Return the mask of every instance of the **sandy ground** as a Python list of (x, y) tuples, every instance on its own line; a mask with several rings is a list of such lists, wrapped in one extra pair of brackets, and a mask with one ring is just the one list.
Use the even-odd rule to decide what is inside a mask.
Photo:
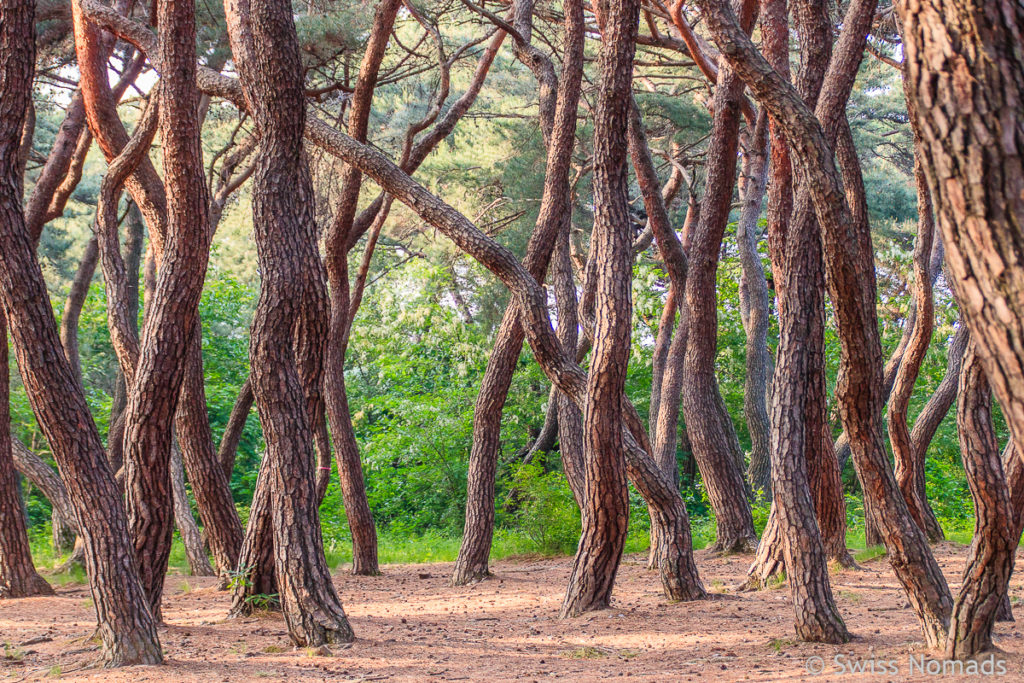
[[(225, 619), (229, 601), (214, 579), (168, 576), (163, 613), (168, 624), (159, 633), (167, 658), (166, 666), (103, 670), (90, 667), (99, 656), (93, 641), (94, 614), (87, 586), (60, 587), (57, 597), (0, 602), (0, 642), (7, 643), (0, 665), (0, 680), (35, 680), (49, 677), (99, 681), (213, 681), (302, 680), (359, 681), (540, 681), (558, 679), (581, 681), (626, 677), (651, 681), (811, 680), (816, 669), (825, 669), (819, 680), (936, 680), (918, 665), (925, 654), (917, 622), (884, 559), (866, 563), (861, 571), (846, 570), (832, 577), (838, 605), (855, 640), (843, 646), (796, 643), (788, 588), (737, 594), (728, 589), (741, 581), (750, 556), (714, 558), (701, 551), (697, 557), (703, 581), (715, 595), (705, 602), (667, 604), (655, 574), (644, 569), (642, 556), (628, 556), (620, 570), (612, 609), (571, 620), (559, 620), (556, 616), (570, 568), (570, 559), (512, 560), (496, 563), (494, 579), (469, 587), (447, 587), (450, 564), (386, 566), (383, 577), (355, 577), (340, 573), (334, 579), (359, 639), (351, 646), (333, 646), (327, 654), (292, 647), (280, 614), (233, 620)], [(1013, 623), (996, 625), (996, 643), (1001, 649), (990, 663), (1003, 680), (1024, 680), (1024, 633)], [(942, 543), (935, 551), (955, 591), (966, 548)], [(840, 673), (839, 665), (873, 667), (878, 675)], [(1016, 574), (1010, 589), (1014, 597), (1024, 597), (1024, 580)], [(1024, 620), (1024, 607), (1015, 607), (1017, 620)], [(967, 679), (946, 674), (942, 680)]]

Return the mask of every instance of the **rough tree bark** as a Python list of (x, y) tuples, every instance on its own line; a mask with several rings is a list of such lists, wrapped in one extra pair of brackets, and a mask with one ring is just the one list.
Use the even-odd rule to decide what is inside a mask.
[[(302, 200), (312, 197), (311, 179), (302, 155), (302, 135), (305, 117), (302, 66), (290, 3), (279, 0), (233, 0), (226, 5), (228, 32), (246, 103), (261, 139), (254, 175), (253, 212), (257, 246), (263, 281), (252, 328), (250, 350), (253, 388), (267, 446), (258, 487), (270, 494), (270, 516), (278, 591), (291, 639), (298, 645), (314, 646), (328, 642), (349, 642), (355, 637), (331, 581), (325, 558), (316, 502), (312, 423), (300, 373), (298, 353), (292, 344), (311, 312), (298, 310), (311, 304), (311, 291), (319, 290), (326, 305), (325, 274), (319, 260), (311, 204)], [(251, 519), (246, 544), (253, 532), (255, 520)]]
[[(922, 623), (926, 643), (932, 649), (942, 648), (952, 602), (949, 590), (924, 537), (908, 513), (887, 460), (881, 426), (882, 394), (882, 362), (875, 303), (875, 282), (869, 234), (857, 227), (845, 198), (830, 145), (823, 130), (837, 130), (835, 119), (845, 111), (835, 103), (845, 102), (849, 92), (824, 92), (816, 108), (824, 120), (819, 121), (794, 90), (763, 58), (741, 28), (728, 7), (705, 0), (701, 4), (705, 10), (711, 32), (726, 58), (741, 74), (756, 96), (780, 123), (796, 162), (802, 167), (821, 228), (826, 257), (826, 278), (837, 316), (841, 345), (841, 366), (837, 392), (841, 416), (850, 434), (854, 460), (863, 486), (872, 500), (876, 520), (882, 528), (890, 561)], [(844, 28), (837, 50), (859, 61), (874, 8), (873, 0), (853, 3), (847, 17), (858, 17)], [(829, 68), (839, 67), (834, 59)]]
[(954, 603), (945, 652), (946, 657), (959, 659), (971, 657), (992, 647), (992, 628), (1013, 570), (1016, 540), (1013, 536), (1014, 516), (1010, 501), (1010, 496), (991, 417), (991, 391), (975, 347), (972, 343), (965, 358), (961, 375), (957, 417), (962, 457), (976, 512), (975, 532), (963, 577), (963, 583)]
[(205, 551), (203, 539), (192, 513), (185, 485), (184, 470), (181, 452), (178, 447), (173, 445), (169, 465), (169, 469), (173, 500), (174, 519), (184, 546), (190, 572), (194, 576), (213, 576), (214, 572)]
[(714, 370), (717, 342), (717, 315), (716, 276), (719, 251), (728, 219), (735, 180), (742, 80), (726, 65), (720, 65), (718, 82), (715, 88), (713, 125), (706, 166), (707, 178), (699, 218), (688, 253), (690, 268), (686, 281), (685, 299), (688, 310), (688, 338), (683, 373), (683, 411), (690, 441), (716, 518), (716, 540), (711, 549), (720, 552), (747, 552), (753, 549), (757, 540), (740, 462), (742, 457), (735, 431), (720, 395)]
[(919, 156), (915, 154), (915, 167), (914, 171), (918, 197), (918, 234), (915, 242), (913, 262), (915, 289), (914, 297), (916, 312), (915, 325), (894, 382), (887, 406), (888, 429), (895, 460), (895, 472), (898, 484), (910, 511), (918, 525), (933, 542), (943, 540), (943, 532), (924, 494), (925, 472), (925, 453), (914, 449), (907, 420), (910, 398), (934, 330), (934, 300), (929, 269), (934, 235), (934, 225), (927, 185)]
[(768, 167), (768, 124), (764, 113), (760, 111), (755, 128), (747, 137), (742, 174), (742, 206), (736, 229), (736, 236), (742, 271), (739, 292), (743, 324), (746, 335), (746, 375), (744, 383), (744, 411), (751, 440), (747, 478), (752, 490), (771, 497), (770, 467), (771, 433), (768, 411), (768, 400), (772, 375), (772, 362), (767, 343), (769, 320), (769, 290), (758, 247), (758, 222), (765, 193)]
[(9, 375), (6, 319), (0, 311), (0, 598), (18, 598), (53, 594), (53, 588), (36, 572), (32, 559), (14, 464), (12, 456), (12, 439), (10, 426)]
[[(495, 475), (500, 448), (501, 415), (525, 336), (517, 304), (513, 301), (506, 310), (498, 330), (474, 409), (473, 441), (468, 472), (466, 516), (462, 541), (452, 577), (453, 586), (480, 580), (488, 575), (488, 561), (493, 536)], [(554, 91), (542, 84), (542, 97), (553, 101), (543, 106), (541, 127), (544, 131), (548, 161), (539, 215), (524, 258), (524, 266), (537, 281), (543, 280), (556, 242), (571, 209), (569, 202), (569, 175), (572, 149), (575, 139), (577, 112), (583, 68), (583, 12), (580, 3), (572, 2), (566, 6), (564, 34), (567, 47), (561, 76)], [(533, 2), (526, 1), (517, 3), (521, 8), (516, 12), (521, 33), (530, 31)]]
[[(355, 216), (362, 182), (362, 173), (349, 164), (342, 173), (341, 189), (333, 220), (325, 240), (325, 261), (330, 289), (330, 315), (325, 372), (325, 388), (326, 410), (334, 438), (339, 479), (353, 543), (353, 573), (359, 575), (379, 574), (376, 529), (366, 495), (362, 468), (348, 404), (344, 378), (345, 355), (352, 318), (347, 245)], [(369, 117), (379, 70), (400, 4), (400, 0), (383, 0), (377, 7), (354, 90), (350, 100), (348, 134), (360, 142), (366, 142)]]
[(601, 80), (595, 115), (594, 146), (594, 182), (595, 216), (592, 240), (598, 271), (596, 285), (594, 345), (587, 383), (587, 408), (584, 413), (584, 505), (582, 509), (582, 533), (560, 614), (563, 618), (577, 616), (585, 612), (608, 607), (627, 532), (629, 506), (625, 459), (623, 455), (623, 396), (630, 348), (632, 263), (631, 232), (627, 192), (628, 168), (626, 131), (629, 123), (633, 64), (639, 7), (635, 0), (615, 0), (604, 8), (600, 62)]
[(140, 573), (154, 616), (159, 619), (163, 584), (170, 550), (173, 522), (173, 500), (169, 473), (172, 427), (187, 363), (186, 354), (198, 321), (198, 305), (208, 260), (210, 237), (208, 218), (209, 200), (203, 169), (198, 113), (199, 93), (196, 84), (195, 22), (193, 5), (162, 1), (157, 6), (158, 23), (162, 29), (158, 47), (159, 59), (164, 68), (160, 84), (160, 130), (167, 201), (166, 230), (154, 296), (147, 306), (139, 358), (126, 409), (124, 445), (126, 502)]
[(15, 191), (18, 166), (14, 154), (20, 134), (21, 115), (30, 96), (34, 64), (33, 3), (20, 0), (0, 1), (0, 298), (10, 326), (19, 366), (32, 408), (61, 468), (82, 532), (92, 595), (97, 612), (104, 659), (109, 666), (160, 663), (162, 656), (153, 618), (134, 566), (123, 507), (107, 463), (100, 438), (84, 398), (61, 347), (41, 269), (34, 256), (33, 242), (25, 224), (21, 197)]
[(912, 0), (897, 6), (903, 22), (908, 97), (916, 104), (912, 111), (920, 133), (920, 151), (946, 255), (947, 272), (994, 393), (1000, 403), (1015, 443), (1024, 443), (1024, 329), (1020, 322), (1024, 316), (1024, 264), (1021, 260), (1022, 220), (1024, 213), (1024, 134), (1020, 124), (1024, 103), (1024, 55), (1021, 51), (1024, 8), (1020, 3), (997, 4), (963, 0)]

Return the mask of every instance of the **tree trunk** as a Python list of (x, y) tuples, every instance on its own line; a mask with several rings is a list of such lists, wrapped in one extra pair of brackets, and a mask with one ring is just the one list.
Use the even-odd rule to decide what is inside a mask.
[[(514, 301), (507, 308), (497, 334), (474, 409), (473, 443), (470, 456), (467, 490), (466, 518), (459, 555), (456, 560), (452, 581), (453, 585), (461, 585), (480, 580), (489, 574), (488, 561), (493, 536), (495, 475), (500, 448), (501, 415), (525, 336), (518, 307)], [(553, 100), (547, 123), (542, 112), (541, 128), (549, 131), (545, 136), (548, 161), (539, 215), (524, 258), (524, 266), (536, 280), (542, 281), (547, 270), (559, 233), (571, 209), (569, 202), (569, 174), (572, 148), (575, 141), (577, 112), (583, 68), (583, 26), (582, 7), (575, 0), (566, 7), (565, 19), (566, 57), (556, 92), (542, 90), (542, 98)], [(525, 19), (525, 30), (529, 29), (529, 13)], [(527, 2), (531, 14), (533, 2)]]
[(811, 398), (808, 386), (818, 381), (816, 363), (823, 361), (812, 344), (806, 343), (821, 315), (820, 300), (816, 294), (821, 260), (820, 241), (816, 220), (795, 220), (786, 240), (786, 269), (780, 304), (780, 336), (773, 392), (772, 423), (775, 427), (772, 451), (772, 471), (774, 506), (796, 618), (795, 625), (798, 636), (809, 641), (840, 643), (849, 641), (849, 635), (836, 607), (830, 586), (826, 557), (811, 495), (808, 454), (814, 451), (813, 444), (821, 445), (822, 433), (817, 408), (807, 409)]
[(12, 455), (12, 440), (10, 428), (9, 374), (6, 319), (0, 312), (0, 599), (53, 594), (53, 589), (35, 570), (33, 563)]
[[(353, 573), (359, 575), (379, 574), (376, 529), (366, 496), (362, 467), (350, 415), (344, 379), (344, 368), (348, 337), (354, 315), (350, 293), (348, 266), (348, 241), (355, 217), (363, 174), (356, 168), (348, 164), (342, 174), (341, 191), (331, 226), (325, 241), (327, 273), (330, 286), (330, 316), (325, 374), (325, 393), (327, 413), (335, 441), (337, 464), (345, 508), (353, 541)], [(399, 0), (383, 0), (377, 7), (350, 104), (348, 133), (359, 142), (366, 142), (369, 117), (378, 75), (399, 6)]]
[(197, 319), (185, 353), (185, 370), (175, 417), (177, 438), (181, 449), (179, 455), (187, 471), (204, 531), (219, 574), (225, 576), (236, 568), (242, 541), (243, 531), (234, 503), (228, 481), (214, 451), (207, 410), (203, 371), (201, 322)]
[(254, 176), (253, 215), (260, 267), (263, 278), (260, 297), (252, 325), (250, 352), (253, 390), (267, 446), (254, 508), (242, 553), (242, 563), (254, 531), (267, 516), (262, 509), (269, 498), (275, 568), (279, 595), (291, 640), (299, 646), (315, 646), (329, 642), (350, 642), (354, 636), (332, 582), (325, 558), (316, 501), (313, 437), (314, 420), (300, 374), (300, 364), (312, 362), (323, 345), (302, 356), (292, 341), (315, 342), (301, 334), (309, 325), (314, 295), (326, 305), (325, 274), (319, 259), (311, 205), (312, 189), (308, 169), (302, 157), (302, 133), (305, 118), (302, 67), (290, 3), (273, 0), (233, 0), (226, 5), (228, 32), (243, 90), (261, 140)]
[(184, 471), (181, 452), (176, 445), (172, 447), (170, 465), (170, 474), (173, 497), (175, 523), (184, 546), (191, 575), (196, 576), (213, 576), (214, 572), (204, 548), (203, 539), (192, 513), (185, 486)]
[[(869, 232), (854, 220), (843, 192), (826, 131), (838, 132), (837, 118), (843, 114), (852, 81), (834, 89), (824, 88), (814, 115), (793, 88), (774, 71), (745, 34), (728, 7), (705, 0), (701, 3), (711, 32), (726, 58), (741, 74), (763, 105), (780, 121), (793, 155), (804, 173), (822, 232), (826, 258), (826, 279), (835, 308), (841, 344), (841, 365), (837, 393), (842, 419), (851, 435), (851, 444), (859, 476), (873, 503), (874, 517), (883, 530), (890, 561), (922, 623), (927, 645), (936, 650), (943, 644), (952, 602), (946, 582), (922, 535), (907, 510), (888, 463), (880, 421), (883, 400), (881, 351), (875, 306), (875, 282)], [(851, 4), (836, 51), (848, 63), (858, 64), (875, 8), (873, 0)]]
[(744, 385), (744, 412), (751, 438), (751, 448), (747, 473), (748, 482), (753, 491), (771, 496), (770, 456), (771, 446), (771, 431), (767, 405), (772, 374), (772, 361), (767, 344), (769, 320), (769, 296), (767, 282), (758, 248), (758, 222), (767, 181), (768, 125), (767, 119), (763, 112), (759, 116), (755, 130), (748, 136), (743, 163), (742, 207), (736, 230), (736, 236), (742, 270), (739, 292), (743, 313), (742, 320), (746, 336), (746, 375)]
[(1021, 321), (1024, 313), (1019, 294), (1024, 286), (1024, 266), (1020, 263), (1021, 218), (1024, 214), (1024, 147), (1019, 122), (1024, 91), (1024, 56), (1020, 51), (1024, 10), (1020, 3), (1002, 5), (965, 0), (912, 0), (898, 7), (904, 26), (907, 91), (921, 138), (919, 146), (936, 217), (947, 254), (946, 261), (950, 282), (1015, 443), (1024, 440), (1024, 364), (1020, 350), (1024, 345)]
[[(53, 517), (62, 528), (68, 529), (72, 537), (80, 531), (67, 490), (57, 473), (37, 455), (29, 450), (20, 440), (12, 438), (12, 448), (13, 462), (15, 469), (41, 491), (51, 504)], [(55, 546), (58, 541), (55, 528)], [(63, 544), (59, 550), (68, 548)], [(66, 540), (61, 536), (62, 543)]]
[(78, 344), (78, 325), (81, 312), (88, 294), (97, 263), (99, 253), (97, 240), (94, 235), (88, 242), (65, 301), (60, 327), (60, 340), (76, 377), (81, 382), (82, 378)]
[(911, 434), (911, 442), (915, 453), (922, 458), (926, 456), (927, 450), (939, 426), (956, 398), (958, 387), (958, 380), (970, 336), (967, 325), (961, 320), (953, 337), (949, 340), (947, 348), (947, 366), (945, 374), (932, 395), (916, 418)]
[(717, 315), (716, 274), (720, 247), (728, 219), (735, 180), (738, 132), (743, 81), (727, 66), (720, 65), (713, 106), (714, 120), (706, 165), (707, 179), (698, 222), (688, 254), (690, 268), (686, 282), (686, 301), (689, 312), (688, 327), (689, 331), (683, 375), (683, 410), (690, 440), (716, 519), (716, 540), (711, 549), (720, 552), (750, 552), (756, 544), (756, 535), (740, 462), (742, 457), (734, 429), (719, 392), (714, 366), (717, 347)]
[(628, 160), (626, 155), (632, 81), (632, 72), (639, 7), (635, 0), (616, 0), (605, 7), (600, 58), (601, 85), (597, 99), (594, 135), (594, 191), (595, 215), (592, 239), (598, 271), (596, 285), (594, 346), (587, 384), (587, 408), (584, 414), (584, 505), (582, 509), (582, 532), (560, 616), (573, 617), (586, 612), (609, 607), (614, 582), (626, 538), (629, 506), (625, 459), (623, 455), (623, 395), (630, 349), (632, 264), (631, 225), (628, 208)]
[(895, 459), (895, 471), (897, 482), (910, 511), (918, 525), (933, 542), (943, 540), (943, 532), (924, 494), (925, 474), (925, 451), (914, 451), (907, 419), (907, 413), (915, 382), (929, 345), (934, 327), (934, 301), (931, 283), (930, 262), (934, 233), (934, 225), (927, 185), (919, 155), (915, 155), (915, 175), (918, 197), (918, 231), (914, 251), (914, 265), (916, 321), (889, 398), (887, 413), (889, 435)]
[(961, 376), (957, 417), (962, 457), (976, 512), (975, 532), (963, 577), (963, 583), (954, 603), (945, 654), (949, 659), (965, 659), (992, 648), (992, 628), (1013, 569), (1017, 539), (1013, 538), (1014, 516), (991, 416), (991, 391), (981, 362), (972, 343), (967, 352)]
[(238, 446), (254, 402), (251, 377), (247, 377), (240, 390), (233, 407), (219, 445), (217, 459), (228, 481), (230, 482), (234, 471), (234, 464), (237, 454)]
[(160, 126), (167, 201), (166, 233), (153, 299), (147, 305), (139, 358), (126, 409), (124, 444), (126, 502), (140, 573), (155, 617), (159, 619), (164, 579), (170, 550), (173, 519), (173, 500), (169, 472), (173, 420), (188, 362), (187, 354), (198, 320), (198, 305), (208, 260), (210, 233), (208, 220), (209, 200), (203, 169), (198, 115), (199, 93), (196, 86), (195, 31), (194, 6), (164, 1), (158, 3), (157, 11), (162, 32), (158, 45), (159, 60), (165, 70), (160, 89)]
[(22, 197), (15, 194), (17, 164), (12, 152), (17, 148), (21, 117), (30, 94), (34, 64), (33, 3), (20, 0), (0, 1), (0, 137), (0, 296), (9, 323), (23, 381), (37, 419), (61, 469), (83, 533), (92, 596), (97, 613), (104, 660), (110, 666), (160, 663), (162, 656), (154, 622), (133, 563), (123, 506), (107, 465), (102, 445), (82, 392), (63, 353), (41, 269), (34, 256), (33, 242), (25, 225), (21, 207)]

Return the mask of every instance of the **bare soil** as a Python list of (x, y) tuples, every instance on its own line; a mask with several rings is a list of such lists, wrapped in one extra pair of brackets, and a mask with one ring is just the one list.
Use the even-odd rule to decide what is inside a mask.
[[(450, 564), (390, 565), (380, 577), (355, 577), (339, 572), (334, 579), (358, 637), (356, 643), (316, 652), (291, 646), (280, 613), (244, 619), (226, 619), (230, 596), (218, 590), (216, 579), (169, 575), (163, 608), (167, 626), (160, 631), (167, 665), (107, 670), (93, 668), (100, 651), (92, 639), (95, 617), (87, 586), (69, 585), (58, 589), (56, 597), (0, 602), (0, 643), (7, 643), (0, 661), (1, 680), (35, 680), (49, 677), (98, 681), (247, 681), (270, 680), (391, 681), (539, 681), (557, 679), (580, 681), (625, 677), (653, 681), (809, 680), (816, 667), (825, 669), (821, 680), (933, 680), (937, 677), (910, 665), (926, 654), (917, 622), (884, 558), (833, 575), (837, 603), (855, 640), (840, 646), (796, 642), (789, 593), (785, 587), (753, 593), (734, 593), (750, 561), (750, 556), (713, 557), (702, 551), (697, 554), (702, 578), (714, 595), (707, 601), (670, 604), (663, 597), (657, 575), (645, 569), (643, 556), (626, 556), (619, 574), (612, 609), (571, 620), (558, 620), (557, 614), (572, 559), (522, 559), (497, 562), (493, 579), (468, 587), (448, 587)], [(1024, 680), (1024, 635), (1014, 622), (996, 625), (996, 642), (1000, 649), (991, 665), (1006, 667), (1002, 680)], [(953, 590), (957, 589), (966, 548), (943, 543), (934, 548)], [(877, 675), (840, 673), (835, 657), (843, 664), (875, 669)], [(1012, 597), (1024, 597), (1024, 581), (1015, 575), (1010, 588)], [(943, 680), (968, 680), (968, 676), (946, 675)], [(1017, 620), (1024, 619), (1024, 608), (1014, 607)]]

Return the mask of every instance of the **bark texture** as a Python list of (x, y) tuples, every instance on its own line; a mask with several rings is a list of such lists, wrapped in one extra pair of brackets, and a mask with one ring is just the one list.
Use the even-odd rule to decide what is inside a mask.
[(158, 663), (163, 660), (154, 621), (135, 568), (123, 506), (105, 458), (104, 450), (81, 389), (63, 353), (41, 269), (34, 256), (34, 243), (24, 221), (21, 196), (16, 192), (18, 164), (15, 157), (23, 113), (30, 94), (34, 64), (33, 3), (20, 0), (0, 1), (0, 127), (0, 297), (10, 328), (22, 377), (34, 412), (56, 458), (81, 525), (91, 591), (97, 614), (105, 664), (112, 666)]
[[(301, 364), (323, 359), (324, 344), (303, 353), (292, 345), (296, 339), (315, 345), (316, 336), (304, 334), (317, 314), (326, 314), (326, 278), (318, 253), (311, 206), (312, 186), (302, 150), (302, 133), (305, 118), (302, 67), (290, 3), (274, 0), (233, 0), (226, 5), (228, 31), (245, 98), (261, 139), (254, 175), (253, 210), (257, 249), (263, 278), (260, 297), (252, 325), (250, 351), (253, 390), (267, 446), (257, 491), (254, 507), (271, 508), (251, 517), (245, 545), (269, 522), (273, 530), (273, 553), (278, 592), (291, 639), (299, 646), (315, 646), (329, 642), (350, 642), (355, 637), (333, 586), (325, 560), (317, 506), (314, 467), (313, 428), (316, 423), (304, 387)], [(310, 310), (316, 299), (324, 304), (318, 310)]]
[(963, 577), (963, 583), (954, 603), (945, 653), (947, 657), (961, 659), (974, 656), (992, 647), (992, 629), (1013, 569), (1016, 541), (1013, 536), (1014, 518), (1010, 496), (991, 417), (992, 396), (982, 365), (973, 344), (968, 349), (961, 374), (957, 417), (962, 457), (976, 512), (975, 532)]
[(629, 123), (633, 61), (640, 4), (634, 0), (614, 0), (608, 4), (603, 26), (600, 61), (601, 87), (597, 100), (594, 136), (595, 151), (594, 182), (595, 214), (593, 236), (595, 260), (599, 267), (596, 283), (594, 348), (587, 383), (587, 408), (584, 414), (584, 505), (582, 509), (582, 533), (560, 614), (565, 618), (608, 607), (627, 532), (629, 506), (625, 459), (623, 455), (623, 396), (630, 348), (632, 263), (631, 223), (628, 208), (628, 167), (626, 131)]

